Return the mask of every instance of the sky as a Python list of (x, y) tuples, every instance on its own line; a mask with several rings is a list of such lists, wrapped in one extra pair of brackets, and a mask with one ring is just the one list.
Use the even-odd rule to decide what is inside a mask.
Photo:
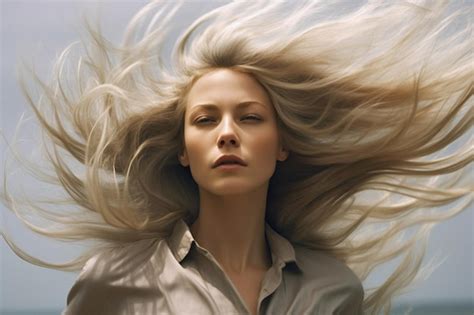
[[(113, 40), (119, 40), (121, 32), (131, 17), (146, 1), (62, 1), (58, 0), (18, 1), (0, 0), (1, 22), (0, 37), (1, 53), (0, 128), (7, 139), (12, 139), (15, 128), (23, 113), (30, 114), (25, 100), (20, 91), (17, 80), (17, 69), (22, 59), (28, 64), (34, 64), (35, 68), (41, 75), (46, 76), (59, 52), (72, 42), (78, 40), (83, 16), (93, 16), (98, 12), (105, 17), (102, 21), (105, 33)], [(449, 302), (472, 301), (474, 294), (473, 257), (474, 239), (473, 230), (474, 216), (472, 208), (434, 228), (428, 248), (427, 259), (437, 257), (445, 260), (428, 279), (397, 299), (397, 303), (438, 302)], [(17, 257), (4, 242), (0, 239), (0, 310), (11, 309), (61, 309), (65, 307), (67, 293), (74, 282), (77, 274), (46, 269), (29, 264)], [(67, 244), (51, 241), (35, 235), (24, 227), (0, 204), (2, 216), (2, 227), (6, 227), (20, 247), (32, 254), (49, 261), (65, 261), (75, 256), (78, 248)], [(184, 25), (199, 15), (216, 6), (217, 2), (203, 1), (188, 1), (182, 12), (178, 15), (179, 25)], [(37, 132), (35, 123), (30, 120), (20, 129), (22, 150), (31, 158), (39, 154), (34, 136)], [(12, 177), (12, 182), (19, 182), (33, 192), (43, 194), (50, 191), (28, 178), (18, 170)], [(3, 166), (6, 155), (6, 141), (0, 140), (0, 156)], [(387, 269), (382, 268), (371, 279), (375, 284), (385, 275)]]

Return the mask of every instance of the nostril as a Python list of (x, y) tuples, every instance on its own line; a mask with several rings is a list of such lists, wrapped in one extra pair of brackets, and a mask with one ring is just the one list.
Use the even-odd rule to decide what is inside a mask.
[[(236, 140), (233, 140), (233, 139), (229, 141), (232, 145), (235, 145), (236, 144)], [(221, 146), (222, 145), (223, 145), (228, 141), (222, 140), (219, 142)]]

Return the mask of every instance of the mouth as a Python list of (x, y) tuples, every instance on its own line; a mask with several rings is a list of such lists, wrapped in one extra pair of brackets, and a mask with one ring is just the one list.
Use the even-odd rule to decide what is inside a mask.
[(236, 163), (223, 163), (225, 164), (221, 164), (217, 166), (216, 165), (216, 169), (222, 170), (226, 170), (230, 171), (233, 170), (237, 170), (244, 167), (243, 165)]
[(239, 157), (235, 155), (223, 155), (217, 159), (213, 164), (213, 168), (221, 167), (222, 166), (231, 167), (242, 166), (246, 166), (246, 163)]

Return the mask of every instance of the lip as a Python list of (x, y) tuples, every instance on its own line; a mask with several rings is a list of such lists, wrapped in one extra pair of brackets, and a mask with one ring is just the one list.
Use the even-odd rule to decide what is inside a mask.
[[(222, 155), (214, 162), (212, 168), (214, 168), (224, 166), (230, 167), (239, 166), (247, 166), (247, 164), (239, 157), (235, 155)], [(236, 164), (220, 164), (227, 161), (230, 161), (238, 163)]]
[(243, 165), (237, 164), (222, 164), (218, 166), (215, 168), (221, 170), (226, 171), (232, 171), (237, 170), (244, 167)]

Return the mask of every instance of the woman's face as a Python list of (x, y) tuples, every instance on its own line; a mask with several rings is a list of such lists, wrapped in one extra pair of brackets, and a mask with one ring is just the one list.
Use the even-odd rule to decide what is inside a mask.
[[(268, 183), (274, 172), (277, 160), (284, 161), (289, 153), (280, 146), (275, 113), (268, 95), (263, 87), (250, 75), (228, 69), (217, 69), (204, 75), (196, 81), (189, 92), (186, 108), (184, 130), (184, 136), (185, 148), (179, 157), (180, 163), (184, 166), (189, 166), (193, 177), (200, 188), (217, 195), (238, 194), (252, 191)], [(236, 167), (231, 170), (220, 167), (214, 167), (215, 161), (223, 155), (235, 155), (239, 157), (245, 162), (246, 166)]]

